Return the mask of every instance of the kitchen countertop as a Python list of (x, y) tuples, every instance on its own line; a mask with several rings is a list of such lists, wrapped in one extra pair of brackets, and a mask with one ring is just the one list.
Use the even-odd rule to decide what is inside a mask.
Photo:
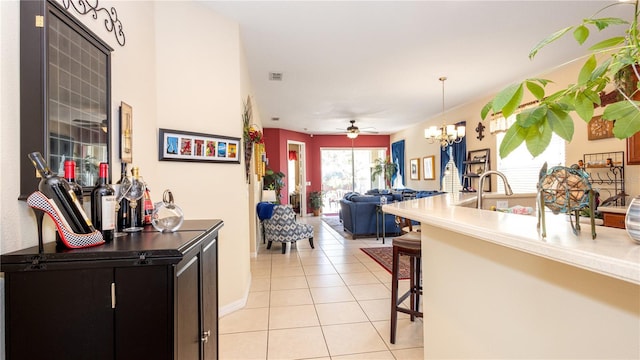
[(530, 216), (475, 209), (457, 205), (471, 201), (478, 195), (474, 193), (453, 193), (383, 205), (384, 212), (401, 216), (424, 223), (423, 230), (429, 226), (434, 226), (521, 251), (640, 285), (640, 245), (632, 240), (625, 230), (600, 226), (596, 227), (597, 238), (592, 240), (589, 225), (582, 224), (582, 231), (577, 236), (573, 234), (570, 224), (564, 215), (554, 215), (548, 211), (546, 218), (547, 236), (544, 240), (539, 234), (536, 227), (537, 221), (536, 216)]
[(613, 213), (622, 214), (626, 214), (626, 213), (628, 206), (599, 206), (601, 207), (597, 207), (597, 210), (601, 212)]

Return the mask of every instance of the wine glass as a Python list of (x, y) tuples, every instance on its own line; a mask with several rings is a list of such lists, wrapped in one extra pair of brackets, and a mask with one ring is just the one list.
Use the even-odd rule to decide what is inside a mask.
[(140, 176), (128, 176), (123, 183), (123, 187), (126, 182), (131, 184), (128, 191), (124, 194), (124, 198), (128, 199), (130, 203), (130, 227), (123, 229), (123, 231), (128, 232), (137, 232), (143, 230), (142, 224), (137, 223), (137, 211), (141, 211), (144, 209), (137, 209), (138, 201), (140, 199), (143, 197), (146, 189), (145, 183)]

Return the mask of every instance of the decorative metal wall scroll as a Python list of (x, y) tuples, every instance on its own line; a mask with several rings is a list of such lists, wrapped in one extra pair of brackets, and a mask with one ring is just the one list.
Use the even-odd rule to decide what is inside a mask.
[(125, 43), (125, 35), (123, 31), (123, 26), (121, 22), (118, 18), (117, 10), (112, 6), (109, 10), (103, 7), (99, 7), (99, 0), (61, 0), (65, 9), (69, 10), (71, 7), (80, 14), (83, 15), (91, 14), (94, 19), (98, 20), (98, 13), (102, 13), (106, 14), (106, 18), (104, 20), (105, 29), (109, 32), (113, 32), (119, 45), (124, 47)]

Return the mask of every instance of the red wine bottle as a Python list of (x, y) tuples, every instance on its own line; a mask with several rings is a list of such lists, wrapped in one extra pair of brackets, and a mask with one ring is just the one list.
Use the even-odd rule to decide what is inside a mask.
[(152, 222), (152, 217), (154, 209), (154, 205), (151, 199), (150, 195), (150, 191), (148, 187), (147, 188), (146, 186), (145, 191), (143, 198), (144, 208), (144, 217), (143, 224), (146, 225), (150, 225)]
[(68, 182), (70, 187), (81, 205), (83, 204), (83, 193), (82, 188), (75, 180), (75, 175), (76, 163), (71, 160), (66, 160), (64, 163), (64, 179)]
[(91, 216), (96, 228), (102, 233), (105, 242), (109, 242), (113, 240), (116, 220), (115, 203), (116, 202), (115, 191), (107, 182), (108, 167), (108, 163), (100, 163), (98, 182), (91, 195)]
[(39, 191), (49, 198), (54, 206), (55, 205), (62, 218), (66, 223), (65, 225), (74, 232), (80, 234), (92, 233), (96, 230), (82, 208), (75, 194), (66, 180), (55, 175), (49, 168), (42, 155), (38, 152), (33, 152), (28, 155), (30, 159), (42, 178), (38, 186)]
[[(129, 223), (130, 207), (129, 200), (123, 197), (120, 202), (117, 217), (117, 222), (116, 226), (118, 232), (122, 232), (125, 228), (129, 227)], [(121, 179), (116, 183), (120, 184), (124, 183), (126, 177), (127, 167), (127, 163), (121, 162)]]

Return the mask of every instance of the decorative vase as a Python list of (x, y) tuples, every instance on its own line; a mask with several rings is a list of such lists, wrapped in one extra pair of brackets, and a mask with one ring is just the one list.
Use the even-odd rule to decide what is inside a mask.
[(633, 198), (627, 210), (625, 221), (626, 230), (630, 237), (636, 242), (640, 244), (640, 196), (636, 196), (638, 197)]
[(163, 201), (155, 204), (152, 216), (152, 225), (158, 232), (174, 232), (178, 230), (183, 223), (184, 217), (182, 210), (179, 206), (175, 205), (173, 196), (170, 190), (166, 189), (163, 195)]

